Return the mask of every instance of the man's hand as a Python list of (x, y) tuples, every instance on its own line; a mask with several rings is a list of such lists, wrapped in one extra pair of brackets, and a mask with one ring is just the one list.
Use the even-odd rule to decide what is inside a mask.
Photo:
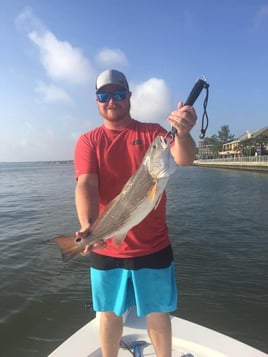
[[(100, 240), (95, 243), (87, 245), (84, 250), (79, 254), (84, 255), (90, 254), (88, 253), (96, 249), (102, 249), (106, 247), (106, 244), (104, 240)], [(75, 235), (76, 237), (85, 238), (90, 234), (90, 225), (85, 228), (83, 228), (79, 231), (75, 233)]]
[(194, 125), (195, 125), (197, 118), (196, 112), (192, 106), (183, 106), (183, 102), (179, 102), (178, 105), (178, 109), (175, 111), (171, 112), (170, 116), (168, 118), (169, 123), (174, 127), (177, 129), (177, 134), (178, 138), (182, 138), (188, 134), (189, 134)]

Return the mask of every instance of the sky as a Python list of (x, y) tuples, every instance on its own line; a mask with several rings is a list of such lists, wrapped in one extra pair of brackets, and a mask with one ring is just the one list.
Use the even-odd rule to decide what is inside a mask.
[[(252, 131), (268, 126), (268, 0), (221, 1), (209, 0), (135, 0), (78, 0), (74, 1), (58, 0), (0, 0), (0, 69), (1, 73), (0, 88), (0, 162), (72, 160), (75, 143), (81, 134), (103, 124), (97, 109), (95, 97), (95, 82), (97, 74), (110, 67), (124, 72), (128, 79), (132, 93), (131, 106), (131, 117), (141, 121), (157, 122), (169, 130), (167, 118), (171, 111), (176, 109), (179, 101), (185, 101), (198, 77), (205, 76), (209, 84), (209, 98), (207, 110), (209, 118), (208, 137), (218, 133), (223, 125), (228, 125), (231, 133), (238, 137), (247, 131)], [(199, 119), (191, 134), (198, 145), (205, 94), (203, 90), (194, 106)]]

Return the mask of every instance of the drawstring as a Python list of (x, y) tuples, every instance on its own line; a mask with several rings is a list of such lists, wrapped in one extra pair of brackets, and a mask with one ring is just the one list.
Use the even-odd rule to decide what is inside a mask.
[[(209, 93), (209, 85), (206, 81), (206, 83), (204, 86), (204, 87), (206, 90), (206, 95), (203, 104), (203, 113), (201, 123), (201, 128), (200, 139), (204, 139), (205, 135), (206, 135), (206, 131), (208, 127), (209, 121), (207, 112), (207, 108)], [(206, 123), (205, 126), (204, 128), (204, 123)]]

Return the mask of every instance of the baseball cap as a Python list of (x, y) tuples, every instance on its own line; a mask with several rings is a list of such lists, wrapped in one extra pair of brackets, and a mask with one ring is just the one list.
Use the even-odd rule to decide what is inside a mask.
[(123, 73), (113, 69), (107, 69), (98, 76), (96, 80), (96, 91), (98, 92), (102, 87), (110, 84), (117, 85), (123, 88), (124, 89), (129, 90), (129, 88), (127, 80), (124, 74)]

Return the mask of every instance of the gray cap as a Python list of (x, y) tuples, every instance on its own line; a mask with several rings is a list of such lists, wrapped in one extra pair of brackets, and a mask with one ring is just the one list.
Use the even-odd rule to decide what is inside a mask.
[(117, 85), (123, 88), (124, 89), (129, 90), (129, 88), (127, 80), (124, 74), (123, 73), (113, 69), (107, 69), (98, 76), (96, 80), (96, 91), (98, 92), (102, 87), (110, 84)]

